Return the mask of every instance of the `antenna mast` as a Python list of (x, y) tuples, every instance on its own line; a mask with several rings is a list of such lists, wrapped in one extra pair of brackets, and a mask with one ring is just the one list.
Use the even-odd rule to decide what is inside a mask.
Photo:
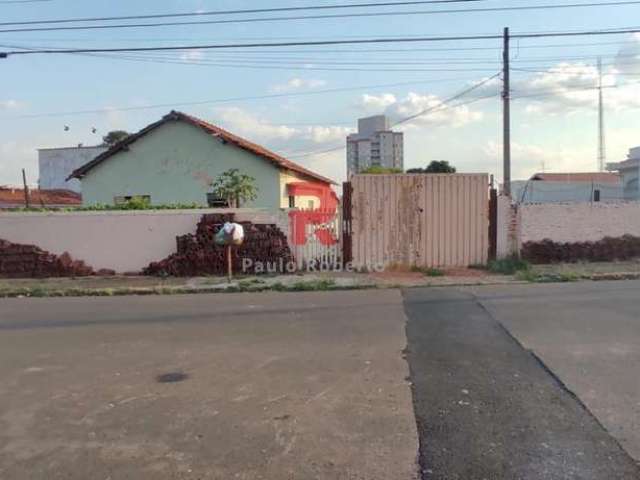
[(606, 163), (606, 146), (604, 120), (604, 109), (603, 86), (602, 62), (601, 58), (598, 58), (598, 108), (599, 106), (598, 115), (599, 113), (598, 122), (599, 135), (598, 152), (598, 170), (601, 172), (605, 171)]

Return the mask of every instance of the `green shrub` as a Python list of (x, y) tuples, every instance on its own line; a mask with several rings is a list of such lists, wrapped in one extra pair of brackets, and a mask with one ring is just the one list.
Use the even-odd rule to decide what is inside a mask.
[(112, 205), (98, 204), (87, 206), (56, 208), (39, 207), (3, 209), (3, 211), (23, 213), (24, 212), (79, 212), (102, 211), (116, 211), (139, 210), (182, 210), (207, 208), (196, 203), (184, 204), (169, 204), (153, 205), (143, 199), (133, 199), (121, 205)]
[(510, 257), (504, 259), (494, 260), (490, 262), (488, 266), (488, 270), (493, 273), (501, 274), (506, 275), (513, 275), (519, 272), (526, 271), (530, 269), (530, 264), (526, 261), (516, 257)]

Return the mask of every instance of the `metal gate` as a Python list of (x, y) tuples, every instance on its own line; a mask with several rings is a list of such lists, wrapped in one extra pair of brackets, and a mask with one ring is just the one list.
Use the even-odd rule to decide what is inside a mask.
[(351, 182), (350, 201), (353, 266), (357, 268), (385, 268), (393, 265), (427, 267), (462, 267), (487, 263), (489, 250), (489, 179), (487, 174), (445, 174), (439, 175), (402, 174), (398, 175), (355, 175)]
[(342, 267), (341, 228), (341, 207), (333, 209), (297, 210), (289, 212), (291, 229), (291, 249), (298, 269), (315, 270), (334, 270)]

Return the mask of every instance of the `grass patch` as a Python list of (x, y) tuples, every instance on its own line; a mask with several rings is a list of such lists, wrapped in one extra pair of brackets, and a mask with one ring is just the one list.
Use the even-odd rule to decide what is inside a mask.
[(525, 272), (531, 269), (531, 265), (526, 261), (515, 257), (505, 258), (506, 259), (492, 260), (488, 266), (488, 270), (492, 273), (507, 275), (513, 275), (519, 272)]
[(307, 282), (298, 282), (288, 285), (283, 284), (279, 282), (272, 284), (270, 288), (268, 286), (265, 290), (284, 291), (325, 291), (335, 289), (336, 285), (335, 281), (330, 279), (324, 279), (322, 280), (315, 280)]
[(411, 272), (416, 272), (421, 273), (428, 277), (440, 277), (445, 276), (445, 272), (439, 269), (435, 268), (427, 268), (415, 266), (411, 267)]
[(257, 278), (253, 278), (255, 279), (251, 279), (243, 280), (238, 283), (238, 287), (243, 288), (249, 288), (265, 284), (264, 280)]
[(204, 294), (219, 293), (252, 293), (273, 291), (280, 292), (297, 292), (347, 290), (377, 288), (371, 285), (361, 285), (343, 286), (339, 285), (332, 279), (321, 279), (291, 283), (278, 282), (270, 284), (261, 279), (247, 279), (236, 284), (232, 284), (219, 288), (212, 286), (208, 288), (201, 288), (186, 286), (161, 286), (139, 287), (101, 288), (89, 288), (75, 287), (58, 289), (50, 288), (44, 288), (40, 286), (0, 289), (0, 298), (33, 298), (56, 297), (108, 297), (128, 295), (144, 296), (149, 295)]
[(550, 273), (536, 272), (529, 268), (528, 270), (520, 271), (516, 274), (518, 280), (534, 283), (567, 283), (579, 281), (589, 277), (586, 277), (574, 272), (554, 272)]

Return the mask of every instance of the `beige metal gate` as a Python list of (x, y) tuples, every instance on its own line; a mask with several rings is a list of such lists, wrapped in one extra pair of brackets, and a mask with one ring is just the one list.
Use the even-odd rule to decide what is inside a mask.
[(488, 261), (489, 240), (488, 215), (489, 179), (487, 174), (404, 174), (400, 175), (356, 175), (351, 179), (352, 193), (352, 235), (353, 265), (357, 268), (367, 268), (372, 269), (394, 265), (428, 267), (462, 267), (477, 264), (484, 264)]

